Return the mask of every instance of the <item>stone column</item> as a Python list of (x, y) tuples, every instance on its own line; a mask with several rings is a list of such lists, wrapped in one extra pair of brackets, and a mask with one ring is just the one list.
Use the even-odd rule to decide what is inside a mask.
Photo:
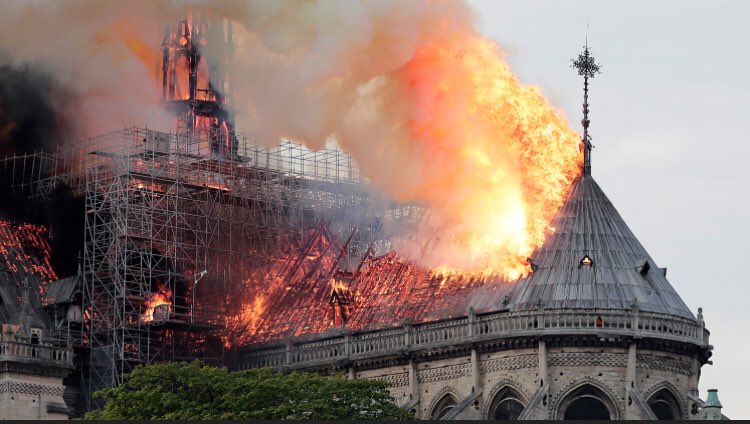
[(473, 387), (474, 391), (480, 390), (482, 388), (482, 384), (481, 371), (478, 351), (474, 346), (471, 350), (471, 366), (473, 381)]
[(699, 397), (699, 389), (700, 365), (699, 360), (697, 355), (693, 355), (691, 362), (690, 374), (688, 378), (688, 394), (689, 394), (697, 398)]
[(410, 324), (406, 324), (405, 326), (404, 324), (404, 335), (403, 344), (404, 348), (408, 349), (411, 345), (412, 339), (411, 335), (412, 331), (412, 327)]
[(547, 365), (547, 355), (546, 342), (540, 339), (538, 343), (538, 372), (539, 386), (549, 385), (547, 381), (548, 374)]
[[(415, 359), (411, 358), (409, 361), (409, 381), (410, 393), (411, 401), (413, 402), (419, 399), (420, 395), (418, 378), (417, 363)], [(420, 408), (416, 408), (416, 417), (420, 419)]]
[(472, 340), (475, 335), (475, 331), (476, 313), (473, 307), (470, 307), (469, 311), (468, 320), (468, 333), (470, 340), (471, 338)]
[(636, 379), (637, 354), (636, 347), (636, 341), (632, 340), (629, 346), (628, 355), (627, 371), (626, 378), (626, 387), (629, 391), (629, 389), (635, 387)]
[(293, 346), (291, 341), (287, 341), (285, 345), (285, 365), (291, 365), (293, 361), (292, 350), (293, 350)]

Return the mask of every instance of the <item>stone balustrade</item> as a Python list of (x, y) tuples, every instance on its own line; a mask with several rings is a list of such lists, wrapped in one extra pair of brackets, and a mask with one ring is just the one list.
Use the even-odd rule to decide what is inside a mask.
[(364, 359), (390, 355), (428, 348), (436, 348), (509, 338), (567, 335), (594, 335), (598, 337), (624, 337), (657, 338), (704, 346), (708, 345), (708, 332), (700, 321), (680, 317), (633, 310), (585, 310), (539, 310), (518, 312), (497, 312), (413, 325), (408, 325), (377, 331), (352, 333), (310, 341), (289, 340), (283, 345), (269, 344), (246, 347), (238, 366), (242, 369), (266, 367), (280, 368), (284, 367), (301, 368), (341, 361)]
[(72, 348), (65, 348), (35, 344), (15, 342), (5, 342), (0, 344), (0, 361), (12, 361), (20, 359), (24, 361), (33, 360), (39, 360), (55, 362), (71, 365), (73, 364), (73, 352)]

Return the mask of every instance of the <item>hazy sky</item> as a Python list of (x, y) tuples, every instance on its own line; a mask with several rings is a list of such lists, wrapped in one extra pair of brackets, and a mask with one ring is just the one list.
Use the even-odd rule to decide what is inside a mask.
[(703, 366), (700, 386), (703, 399), (708, 388), (717, 388), (727, 417), (750, 419), (750, 406), (745, 393), (750, 377), (747, 355), (750, 350), (750, 289), (747, 278), (750, 202), (746, 185), (750, 178), (750, 117), (750, 24), (750, 1), (543, 1), (471, 0), (479, 14), (484, 33), (500, 43), (512, 68), (524, 83), (539, 85), (547, 97), (566, 114), (569, 122), (580, 131), (582, 82), (569, 63), (582, 47), (588, 22), (589, 43), (604, 72), (592, 81), (590, 96), (593, 144), (592, 174), (660, 268), (668, 267), (668, 279), (694, 313), (702, 306), (714, 349), (713, 365)]

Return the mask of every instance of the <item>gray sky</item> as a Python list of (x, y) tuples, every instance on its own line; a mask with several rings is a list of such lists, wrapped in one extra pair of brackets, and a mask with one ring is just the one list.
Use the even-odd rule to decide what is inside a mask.
[(750, 121), (747, 116), (750, 106), (750, 24), (750, 2), (709, 0), (609, 1), (469, 0), (477, 9), (484, 34), (500, 42), (508, 61), (524, 83), (539, 85), (549, 100), (563, 110), (572, 126), (580, 131), (582, 82), (569, 63), (582, 47), (588, 22), (589, 43), (604, 72), (591, 82), (591, 132), (593, 139), (592, 174), (659, 266), (668, 268), (668, 279), (693, 311), (702, 306), (714, 349), (713, 366), (703, 366), (700, 388), (703, 399), (708, 388), (718, 388), (725, 414), (734, 419), (750, 418), (750, 407), (744, 392), (750, 377), (746, 356), (750, 348), (749, 332), (750, 291), (746, 268), (750, 235), (748, 190), (745, 185), (750, 179)]

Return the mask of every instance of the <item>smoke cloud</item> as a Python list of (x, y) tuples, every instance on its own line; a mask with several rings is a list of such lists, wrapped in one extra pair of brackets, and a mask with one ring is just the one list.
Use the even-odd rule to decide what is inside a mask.
[(34, 66), (30, 64), (20, 65), (13, 64), (9, 58), (0, 57), (0, 156), (28, 153), (60, 144), (70, 132), (71, 119), (60, 112), (65, 109), (65, 89), (57, 84), (48, 72), (41, 66)]
[[(57, 114), (64, 117), (76, 137), (85, 137), (135, 124), (157, 126), (169, 123), (168, 117), (159, 106), (159, 81), (155, 78), (158, 59), (159, 36), (162, 24), (169, 16), (159, 2), (73, 1), (40, 0), (36, 1), (7, 1), (0, 4), (0, 53), (10, 57), (17, 66), (43, 67), (48, 81), (56, 87), (65, 88), (62, 92), (49, 93), (49, 99)], [(6, 109), (18, 106), (5, 104)]]
[(497, 46), (476, 32), (473, 12), (463, 1), (415, 0), (339, 1), (335, 0), (217, 1), (40, 1), (3, 3), (0, 18), (0, 49), (19, 62), (43, 62), (74, 104), (76, 133), (82, 137), (132, 124), (168, 127), (170, 118), (160, 109), (159, 46), (164, 25), (190, 13), (201, 13), (213, 18), (233, 21), (236, 44), (230, 90), (239, 130), (252, 133), (269, 146), (283, 137), (299, 141), (316, 150), (332, 139), (352, 155), (380, 190), (395, 200), (420, 202), (428, 208), (428, 217), (418, 237), (397, 243), (401, 252), (434, 269), (523, 274), (525, 257), (544, 240), (551, 217), (565, 198), (570, 182), (579, 174), (579, 138), (535, 88), (521, 85), (505, 64)]

